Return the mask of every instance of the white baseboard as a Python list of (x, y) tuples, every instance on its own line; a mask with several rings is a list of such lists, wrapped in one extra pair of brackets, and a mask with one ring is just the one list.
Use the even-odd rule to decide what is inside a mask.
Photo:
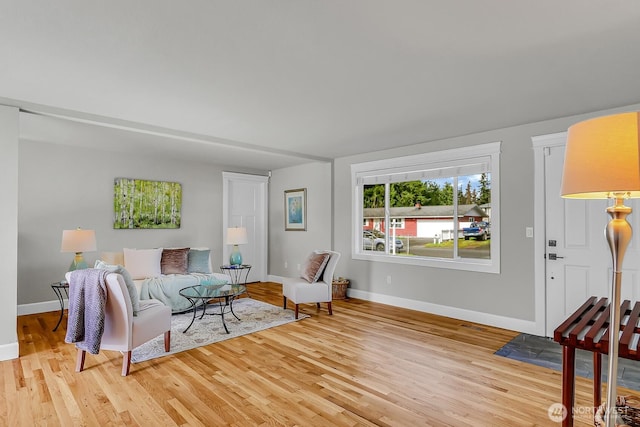
[[(530, 321), (491, 314), (454, 307), (436, 304), (415, 300), (397, 297), (348, 288), (347, 296), (360, 299), (394, 306), (453, 318), (476, 323), (535, 335), (539, 335), (539, 329), (536, 325), (536, 321)], [(273, 282), (282, 283), (282, 277), (270, 275), (269, 280)]]
[(491, 314), (454, 307), (435, 304), (426, 302), (379, 294), (347, 288), (347, 296), (369, 301), (382, 303), (394, 306), (438, 315), (505, 329), (532, 334), (536, 335), (536, 325), (535, 321), (530, 321)]
[[(44, 312), (57, 311), (59, 312), (60, 308), (60, 304), (58, 300), (53, 300), (44, 302), (27, 304), (18, 305), (17, 310), (17, 315), (23, 315), (43, 313)], [(65, 298), (64, 303), (64, 307), (68, 309), (68, 302)]]
[(16, 342), (2, 345), (0, 345), (0, 361), (10, 360), (15, 359), (19, 357), (19, 346), (17, 340)]

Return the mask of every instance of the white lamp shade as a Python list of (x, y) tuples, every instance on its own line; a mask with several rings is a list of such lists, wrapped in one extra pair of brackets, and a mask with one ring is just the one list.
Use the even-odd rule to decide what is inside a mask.
[(227, 229), (226, 242), (227, 244), (232, 245), (247, 244), (248, 242), (247, 230), (243, 227), (233, 227)]
[(95, 231), (91, 230), (75, 229), (77, 230), (63, 230), (61, 249), (61, 252), (73, 252), (77, 253), (84, 252), (96, 251), (97, 249)]
[(587, 199), (605, 199), (613, 196), (613, 193), (626, 193), (624, 197), (640, 198), (640, 112), (631, 112), (597, 118), (577, 123), (569, 128), (565, 154), (561, 195), (566, 198)]

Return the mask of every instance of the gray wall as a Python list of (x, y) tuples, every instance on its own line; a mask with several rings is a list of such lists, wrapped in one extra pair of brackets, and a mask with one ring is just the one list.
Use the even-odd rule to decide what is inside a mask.
[[(289, 277), (295, 277), (299, 276), (298, 264), (302, 264), (312, 251), (318, 249), (331, 249), (332, 245), (331, 233), (332, 227), (332, 196), (331, 181), (332, 165), (328, 163), (310, 163), (304, 165), (272, 171), (270, 182), (269, 231), (269, 272), (270, 276)], [(284, 190), (307, 188), (307, 231), (284, 231)]]
[[(340, 263), (341, 274), (351, 280), (351, 290), (366, 296), (375, 295), (378, 301), (393, 301), (394, 297), (454, 308), (460, 312), (468, 311), (514, 319), (533, 321), (535, 317), (534, 292), (534, 239), (525, 237), (525, 227), (534, 225), (534, 163), (531, 137), (565, 131), (572, 124), (591, 117), (637, 109), (638, 105), (624, 108), (579, 116), (552, 120), (431, 142), (390, 150), (337, 159), (334, 163), (334, 219), (335, 250), (343, 253)], [(351, 181), (350, 164), (355, 163), (480, 144), (502, 140), (501, 171), (501, 274), (482, 273), (358, 260), (351, 259), (352, 214), (351, 209)], [(392, 278), (391, 286), (387, 284), (386, 279), (389, 274)], [(545, 230), (534, 230), (543, 234)]]
[(17, 259), (18, 213), (17, 205), (18, 197), (18, 182), (19, 112), (17, 108), (0, 106), (0, 148), (3, 152), (0, 156), (0, 177), (2, 201), (0, 205), (0, 276), (2, 280), (0, 286), (0, 326), (0, 361), (18, 357), (17, 328), (17, 292), (16, 288), (17, 274)]
[[(21, 141), (19, 147), (18, 248), (18, 304), (31, 304), (54, 300), (54, 295), (48, 284), (63, 278), (73, 257), (71, 253), (60, 253), (61, 230), (79, 227), (96, 230), (98, 252), (85, 253), (85, 258), (91, 266), (101, 251), (121, 251), (123, 247), (140, 248), (190, 246), (211, 247), (213, 266), (222, 264), (222, 168), (204, 164), (143, 156), (124, 155), (112, 152), (70, 147), (62, 145), (25, 141)], [(182, 228), (174, 230), (113, 230), (113, 179), (123, 177), (178, 182), (183, 185)]]

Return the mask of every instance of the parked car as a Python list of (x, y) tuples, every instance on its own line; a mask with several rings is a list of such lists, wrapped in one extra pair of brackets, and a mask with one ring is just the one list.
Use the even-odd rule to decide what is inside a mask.
[(471, 223), (469, 227), (463, 228), (463, 236), (466, 241), (473, 237), (477, 240), (485, 240), (490, 238), (491, 234), (490, 227), (490, 223), (485, 221)]
[[(386, 241), (384, 233), (365, 230), (363, 233), (363, 244), (362, 246), (364, 250), (370, 250), (385, 251), (385, 243)], [(395, 247), (396, 251), (401, 251), (404, 247), (402, 240), (396, 238), (395, 243)]]

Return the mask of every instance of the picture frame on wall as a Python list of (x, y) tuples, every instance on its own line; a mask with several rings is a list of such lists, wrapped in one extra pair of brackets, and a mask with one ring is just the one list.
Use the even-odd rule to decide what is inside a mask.
[(114, 216), (113, 229), (180, 229), (181, 223), (182, 185), (176, 182), (155, 181), (139, 179), (121, 178), (114, 178)]
[(307, 225), (306, 194), (306, 188), (301, 189), (285, 190), (284, 194), (285, 210), (285, 231), (306, 231)]

